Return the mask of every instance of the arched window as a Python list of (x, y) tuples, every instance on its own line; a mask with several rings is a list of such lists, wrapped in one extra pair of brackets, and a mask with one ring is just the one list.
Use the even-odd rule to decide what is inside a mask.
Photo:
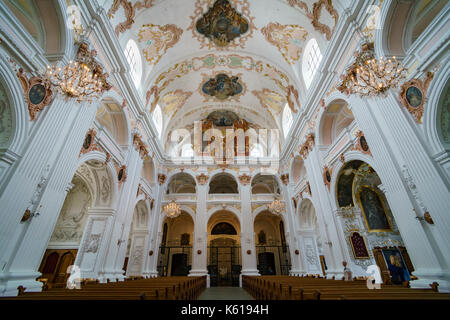
[(137, 89), (138, 88), (139, 88), (142, 75), (142, 65), (141, 56), (139, 52), (138, 46), (134, 40), (130, 39), (127, 44), (125, 50), (125, 55), (128, 63), (130, 67), (130, 72), (134, 83)]
[(290, 109), (288, 104), (286, 104), (284, 108), (282, 118), (282, 122), (284, 137), (286, 138), (289, 131), (292, 125), (293, 121), (292, 113)]
[(322, 59), (322, 55), (316, 40), (313, 38), (309, 40), (306, 46), (303, 58), (302, 69), (303, 79), (308, 89), (312, 81)]
[(161, 137), (162, 130), (163, 124), (162, 114), (161, 109), (159, 105), (157, 105), (154, 111), (152, 116), (155, 127), (158, 133), (158, 137)]
[(192, 157), (194, 156), (194, 152), (192, 146), (192, 144), (186, 144), (182, 146), (182, 150), (181, 155), (183, 157)]

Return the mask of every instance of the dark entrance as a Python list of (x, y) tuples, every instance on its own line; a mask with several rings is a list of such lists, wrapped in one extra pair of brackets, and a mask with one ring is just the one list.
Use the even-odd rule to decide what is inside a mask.
[(291, 267), (289, 251), (289, 247), (287, 245), (283, 246), (263, 246), (259, 245), (261, 246), (256, 246), (256, 250), (258, 259), (258, 265), (257, 267), (261, 275), (289, 275), (289, 271)]
[(273, 253), (271, 252), (264, 252), (258, 254), (258, 269), (261, 275), (275, 275), (276, 271), (275, 266), (275, 258)]
[(239, 278), (241, 271), (241, 263), (240, 256), (241, 246), (227, 245), (221, 243), (221, 245), (215, 245), (214, 242), (208, 248), (208, 270), (210, 277), (210, 286), (232, 286), (239, 287)]
[(187, 276), (189, 272), (188, 263), (188, 255), (184, 253), (176, 253), (178, 254), (173, 254), (172, 258), (171, 275), (172, 276)]
[(158, 270), (158, 275), (162, 277), (167, 276), (187, 276), (191, 268), (191, 256), (192, 246), (161, 246), (159, 254), (157, 270)]

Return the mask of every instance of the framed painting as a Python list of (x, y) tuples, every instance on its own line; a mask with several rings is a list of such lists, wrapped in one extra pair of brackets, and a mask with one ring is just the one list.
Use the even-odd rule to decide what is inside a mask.
[(355, 259), (368, 259), (370, 258), (365, 239), (357, 232), (351, 232), (353, 233), (349, 236), (352, 249), (353, 253)]
[(379, 192), (375, 189), (371, 187), (367, 186), (363, 186), (358, 190), (357, 196), (364, 218), (368, 231), (373, 232), (386, 232), (393, 231), (389, 220), (387, 214), (382, 198)]
[(417, 123), (422, 123), (421, 119), (423, 115), (424, 110), (424, 106), (427, 100), (427, 90), (430, 83), (434, 76), (433, 72), (427, 72), (426, 76), (424, 80), (416, 79), (412, 79), (409, 81), (405, 82), (402, 86), (399, 94), (399, 98), (401, 103), (415, 119)]

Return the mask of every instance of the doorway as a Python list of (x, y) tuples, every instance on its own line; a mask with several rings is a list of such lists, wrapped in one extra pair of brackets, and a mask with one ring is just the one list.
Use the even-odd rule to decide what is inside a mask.
[(188, 255), (184, 253), (176, 253), (178, 254), (173, 254), (172, 258), (171, 275), (172, 276), (187, 276), (189, 272), (188, 263)]
[(213, 244), (207, 248), (209, 253), (208, 270), (210, 275), (210, 283), (211, 287), (220, 286), (226, 286), (239, 287), (239, 278), (241, 271), (240, 253), (241, 247), (233, 244), (229, 245), (217, 245), (217, 240), (215, 245)]

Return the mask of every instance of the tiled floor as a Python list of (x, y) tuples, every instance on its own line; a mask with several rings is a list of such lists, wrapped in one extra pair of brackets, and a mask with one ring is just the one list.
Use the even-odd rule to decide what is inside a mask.
[(254, 300), (244, 289), (237, 287), (212, 287), (206, 289), (199, 298), (199, 300)]

